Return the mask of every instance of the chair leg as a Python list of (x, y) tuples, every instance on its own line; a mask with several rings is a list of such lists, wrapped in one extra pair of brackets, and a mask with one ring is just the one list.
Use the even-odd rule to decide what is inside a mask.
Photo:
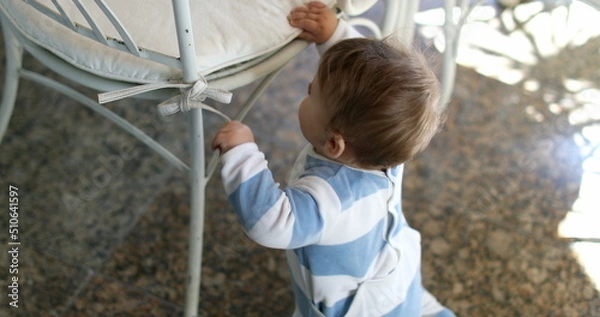
[(190, 194), (191, 198), (190, 213), (190, 230), (189, 243), (187, 284), (184, 317), (196, 317), (198, 313), (197, 314), (200, 293), (202, 256), (204, 220), (205, 198), (205, 191), (207, 179), (205, 175), (205, 156), (203, 126), (203, 115), (201, 109), (195, 109), (191, 111), (191, 133), (190, 137), (191, 147), (191, 162), (190, 181), (191, 189)]
[[(440, 104), (443, 108), (449, 102), (454, 86), (456, 66), (455, 62), (456, 56), (455, 52), (458, 44), (457, 41), (457, 33), (460, 31), (453, 21), (453, 16), (452, 12), (455, 5), (455, 1), (444, 1), (445, 22), (443, 27), (445, 46), (443, 56), (443, 62), (441, 80), (441, 89)], [(463, 14), (463, 10), (461, 10), (461, 15)]]
[(13, 111), (18, 89), (19, 79), (19, 72), (22, 66), (23, 48), (9, 28), (9, 26), (3, 21), (2, 25), (5, 47), (6, 56), (5, 75), (2, 100), (0, 106), (0, 143), (1, 143), (9, 123)]

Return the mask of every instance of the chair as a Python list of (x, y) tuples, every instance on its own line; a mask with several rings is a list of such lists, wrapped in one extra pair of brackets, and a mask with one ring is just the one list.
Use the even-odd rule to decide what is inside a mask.
[[(227, 104), (231, 98), (230, 90), (261, 80), (258, 86), (245, 103), (235, 119), (241, 121), (260, 95), (287, 62), (308, 46), (306, 42), (294, 39), (300, 32), (287, 25), (286, 15), (294, 7), (301, 4), (304, 0), (263, 0), (249, 1), (215, 0), (192, 1), (184, 0), (127, 0), (0, 0), (0, 15), (6, 50), (5, 82), (0, 110), (0, 142), (7, 128), (17, 95), (19, 79), (25, 79), (47, 86), (67, 95), (111, 121), (144, 143), (180, 170), (189, 174), (191, 187), (189, 252), (185, 305), (185, 316), (196, 316), (198, 307), (203, 237), (205, 186), (217, 166), (219, 155), (213, 155), (209, 162), (205, 159), (202, 109), (216, 113), (229, 120), (217, 110), (203, 103), (206, 97)], [(190, 167), (139, 129), (100, 104), (132, 96), (159, 101), (158, 111), (166, 115), (182, 111), (190, 118)], [(324, 0), (329, 6), (337, 5), (352, 24), (369, 27), (378, 38), (402, 27), (403, 43), (411, 44), (414, 32), (413, 18), (419, 1), (386, 1), (386, 10), (381, 29), (374, 21), (358, 17), (378, 0)], [(24, 50), (50, 69), (63, 76), (100, 92), (99, 102), (92, 100), (70, 87), (22, 67), (22, 55)], [(259, 43), (248, 49), (248, 38)], [(134, 15), (128, 13), (132, 10), (143, 10)], [(240, 19), (240, 14), (251, 12)]]

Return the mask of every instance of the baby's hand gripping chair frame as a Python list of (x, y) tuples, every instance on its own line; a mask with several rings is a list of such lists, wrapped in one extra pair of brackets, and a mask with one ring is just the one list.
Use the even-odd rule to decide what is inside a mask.
[[(52, 88), (72, 98), (111, 121), (144, 143), (180, 170), (189, 173), (191, 187), (189, 253), (184, 317), (197, 316), (199, 297), (203, 238), (205, 186), (218, 164), (218, 154), (214, 154), (207, 165), (204, 152), (203, 109), (225, 116), (215, 109), (202, 103), (206, 97), (228, 104), (231, 97), (229, 91), (261, 79), (260, 83), (242, 107), (234, 120), (242, 120), (259, 96), (285, 65), (306, 47), (309, 43), (291, 38), (282, 45), (261, 54), (255, 54), (242, 61), (234, 60), (201, 71), (197, 49), (205, 44), (195, 45), (194, 3), (205, 3), (186, 0), (172, 0), (173, 31), (177, 41), (178, 50), (174, 56), (157, 52), (138, 44), (108, 4), (112, 0), (0, 0), (0, 15), (6, 50), (5, 80), (0, 108), (0, 142), (7, 129), (17, 95), (19, 79), (23, 78)], [(160, 101), (159, 111), (165, 115), (180, 111), (188, 113), (190, 129), (190, 167), (135, 126), (99, 103), (133, 96)], [(357, 17), (379, 0), (325, 0), (330, 5), (337, 5), (350, 23), (370, 28), (377, 38), (398, 30), (402, 41), (407, 45), (411, 44), (414, 32), (413, 18), (418, 8), (419, 0), (402, 1), (388, 0), (382, 26), (364, 18)], [(63, 41), (68, 42), (75, 38), (102, 46), (102, 58), (111, 59), (117, 57), (117, 66), (120, 61), (149, 71), (141, 78), (131, 78), (120, 73), (102, 73), (73, 62), (77, 57), (65, 56), (59, 44), (44, 45), (44, 36), (64, 36)], [(98, 103), (70, 87), (22, 67), (22, 57), (24, 49), (49, 69), (65, 77), (101, 92)], [(446, 52), (442, 82), (444, 104), (449, 97), (454, 79), (454, 61), (456, 39), (460, 25), (453, 24), (451, 14), (447, 14)], [(57, 24), (64, 28), (58, 35), (46, 34), (48, 24)], [(67, 2), (78, 11), (80, 21), (76, 22), (65, 6)], [(88, 7), (93, 6), (106, 20), (103, 26)], [(152, 71), (167, 73), (171, 78), (152, 78)], [(40, 26), (22, 26), (28, 22), (35, 22), (39, 18), (45, 19)], [(303, 2), (303, 0), (288, 0), (287, 10)], [(447, 0), (445, 12), (450, 13), (455, 4), (454, 0)], [(111, 28), (114, 34), (105, 34), (106, 22)], [(466, 8), (469, 2), (464, 0), (461, 7)], [(269, 0), (281, 4), (282, 0)]]

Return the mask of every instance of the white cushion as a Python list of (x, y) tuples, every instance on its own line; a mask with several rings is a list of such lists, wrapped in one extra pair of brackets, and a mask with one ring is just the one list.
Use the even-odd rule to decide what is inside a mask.
[[(289, 26), (287, 16), (293, 8), (307, 2), (304, 0), (191, 0), (191, 11), (199, 74), (204, 76), (223, 68), (273, 52), (293, 40), (301, 31)], [(1, 1), (0, 7), (20, 32), (30, 40), (57, 55), (75, 66), (104, 77), (130, 82), (145, 83), (159, 82), (181, 77), (181, 70), (134, 56), (129, 53), (118, 51), (71, 31), (66, 27), (44, 15), (21, 0)], [(171, 0), (105, 0), (139, 47), (174, 57), (179, 57)], [(82, 0), (101, 30), (109, 37), (120, 39), (118, 32), (111, 25), (92, 0)], [(60, 3), (70, 18), (76, 23), (87, 26), (88, 24), (71, 1), (61, 0)], [(38, 1), (54, 11), (58, 12), (50, 0)], [(336, 0), (323, 0), (326, 4), (333, 6)]]

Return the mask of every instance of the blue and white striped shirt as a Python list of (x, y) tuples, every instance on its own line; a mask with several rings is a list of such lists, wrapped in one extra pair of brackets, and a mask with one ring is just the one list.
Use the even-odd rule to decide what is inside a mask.
[(222, 176), (226, 192), (249, 237), (258, 243), (268, 247), (286, 249), (296, 296), (297, 316), (382, 316), (388, 314), (397, 315), (394, 310), (409, 310), (408, 316), (420, 316), (422, 289), (420, 282), (420, 235), (408, 226), (401, 210), (401, 192), (402, 166), (384, 171), (361, 170), (343, 165), (318, 155), (309, 147), (302, 153), (295, 168), (300, 170), (298, 179), (293, 181), (287, 189), (283, 189), (274, 181), (263, 154), (254, 143), (246, 143), (232, 149), (222, 156), (223, 167)]

